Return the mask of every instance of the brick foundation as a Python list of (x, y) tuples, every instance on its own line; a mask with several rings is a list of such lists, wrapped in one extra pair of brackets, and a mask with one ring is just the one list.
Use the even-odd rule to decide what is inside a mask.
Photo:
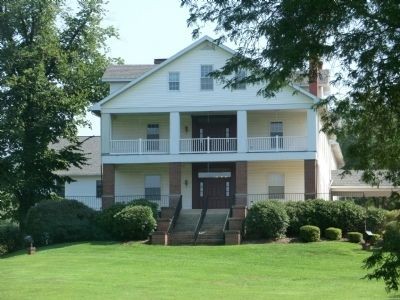
[(168, 245), (168, 237), (167, 233), (163, 232), (155, 231), (157, 232), (153, 232), (151, 236), (151, 244), (156, 245)]
[(243, 229), (243, 225), (244, 219), (238, 218), (229, 218), (229, 230), (237, 230), (241, 232)]
[(103, 164), (102, 186), (102, 209), (108, 208), (108, 207), (112, 206), (115, 202), (115, 165), (111, 164)]
[(317, 195), (317, 162), (314, 158), (313, 160), (304, 160), (304, 173), (305, 193), (305, 199), (315, 199)]
[(225, 232), (225, 245), (240, 245), (241, 241), (241, 234), (239, 230), (228, 230), (226, 231)]
[(247, 215), (247, 207), (243, 205), (235, 205), (233, 206), (232, 207), (232, 217), (234, 218), (238, 218), (245, 219)]
[(171, 219), (169, 218), (159, 218), (157, 221), (157, 232), (162, 232), (166, 233), (167, 232), (171, 222)]

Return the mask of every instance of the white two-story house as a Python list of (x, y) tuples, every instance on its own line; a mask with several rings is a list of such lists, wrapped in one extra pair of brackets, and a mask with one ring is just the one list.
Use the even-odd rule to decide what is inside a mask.
[(101, 145), (103, 192), (103, 208), (116, 201), (124, 201), (142, 196), (149, 199), (159, 200), (161, 206), (167, 206), (171, 195), (182, 195), (183, 208), (226, 208), (233, 204), (244, 204), (263, 199), (301, 200), (318, 197), (329, 199), (331, 172), (343, 164), (340, 147), (322, 132), (319, 112), (311, 108), (318, 101), (317, 92), (324, 87), (316, 82), (310, 89), (290, 85), (269, 99), (257, 95), (260, 85), (240, 85), (234, 90), (226, 89), (218, 82), (209, 76), (210, 72), (222, 67), (235, 52), (226, 46), (215, 44), (211, 38), (203, 37), (168, 59), (156, 59), (154, 65), (121, 65), (109, 66), (102, 79), (110, 84), (110, 95), (92, 107), (92, 111), (101, 117)]

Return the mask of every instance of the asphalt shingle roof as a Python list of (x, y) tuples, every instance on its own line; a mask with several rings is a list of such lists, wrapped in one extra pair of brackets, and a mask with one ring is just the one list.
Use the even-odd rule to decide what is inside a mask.
[[(80, 168), (73, 166), (68, 170), (59, 171), (55, 172), (60, 175), (75, 176), (97, 176), (101, 175), (101, 153), (100, 136), (78, 136), (79, 141), (83, 142), (81, 148), (88, 158), (87, 165), (84, 165)], [(51, 147), (55, 149), (60, 149), (68, 145), (68, 141), (63, 139), (58, 143)]]
[(152, 69), (158, 65), (146, 64), (140, 64), (136, 65), (112, 65), (108, 66), (102, 78), (104, 81), (111, 80), (125, 80), (130, 81), (135, 79)]
[[(331, 170), (332, 180), (332, 186), (369, 186), (371, 185), (362, 181), (362, 172), (360, 171), (351, 171), (351, 174), (347, 174), (342, 177), (343, 170), (333, 170), (332, 172)], [(392, 186), (392, 185), (389, 181), (383, 180), (380, 184), (380, 186)]]

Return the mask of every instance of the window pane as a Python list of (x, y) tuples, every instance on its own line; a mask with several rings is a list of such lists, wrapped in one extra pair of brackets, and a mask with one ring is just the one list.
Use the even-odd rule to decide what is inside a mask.
[[(244, 70), (240, 70), (236, 73), (236, 77), (237, 81), (244, 79), (246, 76), (246, 72)], [(234, 89), (240, 90), (241, 89), (246, 89), (246, 83), (237, 83), (234, 87)]]
[(179, 90), (180, 88), (180, 79), (179, 72), (169, 72), (169, 90)]
[(284, 186), (269, 186), (268, 188), (269, 198), (272, 199), (284, 199)]
[(277, 136), (275, 135), (282, 136), (283, 136), (283, 122), (271, 122), (270, 125), (270, 130), (271, 136)]
[(212, 65), (201, 65), (201, 82), (200, 80), (201, 86), (201, 90), (213, 90), (213, 78), (210, 77), (209, 73), (213, 71), (213, 69)]

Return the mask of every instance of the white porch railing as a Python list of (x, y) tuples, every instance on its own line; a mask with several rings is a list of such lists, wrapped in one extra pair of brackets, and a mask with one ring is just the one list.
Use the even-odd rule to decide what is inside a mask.
[(307, 137), (301, 136), (277, 136), (273, 137), (248, 137), (248, 152), (265, 152), (294, 151), (307, 151)]
[(110, 153), (127, 154), (169, 154), (169, 139), (137, 139), (135, 140), (110, 140)]
[(182, 139), (180, 141), (180, 153), (208, 153), (229, 152), (237, 152), (237, 138), (212, 138), (208, 137), (204, 138)]

